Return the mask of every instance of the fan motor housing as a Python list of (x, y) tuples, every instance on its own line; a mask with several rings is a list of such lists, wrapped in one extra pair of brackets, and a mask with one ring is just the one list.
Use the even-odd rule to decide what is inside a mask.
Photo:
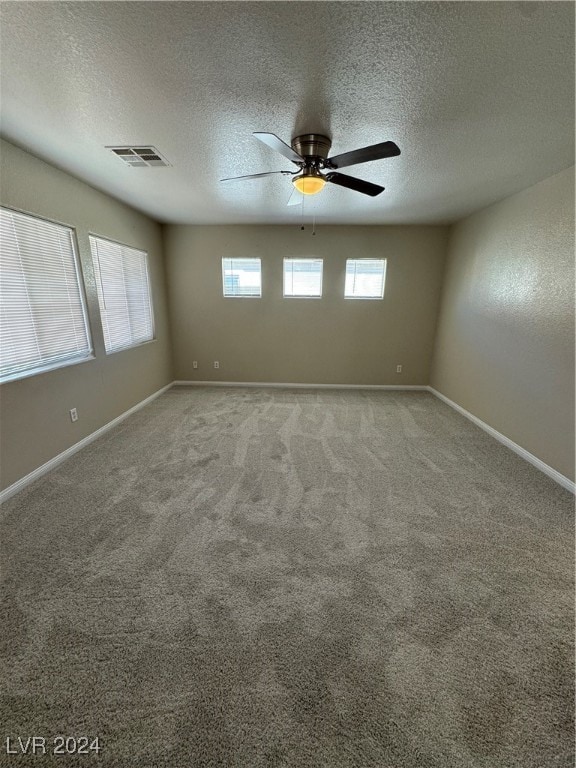
[(326, 160), (331, 147), (331, 141), (328, 137), (318, 134), (306, 134), (295, 137), (292, 141), (292, 149), (300, 155), (307, 159), (317, 158), (322, 160)]

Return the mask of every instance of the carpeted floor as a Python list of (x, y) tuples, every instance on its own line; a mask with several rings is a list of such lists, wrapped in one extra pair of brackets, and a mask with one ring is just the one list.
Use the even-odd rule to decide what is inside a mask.
[[(573, 496), (427, 393), (200, 388), (174, 388), (4, 505), (2, 514), (1, 737), (0, 766), (95, 765), (136, 768), (573, 768)], [(100, 737), (100, 755), (21, 757), (6, 753), (6, 738), (45, 736), (48, 753), (58, 735)]]

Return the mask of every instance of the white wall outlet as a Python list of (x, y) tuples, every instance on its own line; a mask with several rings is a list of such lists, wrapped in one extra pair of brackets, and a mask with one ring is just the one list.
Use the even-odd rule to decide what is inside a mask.
[(194, 360), (193, 363), (193, 368), (196, 369), (198, 368), (198, 361)]
[(219, 361), (214, 361), (214, 365), (213, 363), (215, 369), (219, 369)]
[(70, 414), (70, 418), (72, 422), (76, 422), (78, 419), (78, 413), (76, 408), (72, 408), (69, 412)]
[(402, 365), (397, 365), (396, 368), (396, 373), (398, 373), (398, 374), (402, 372)]

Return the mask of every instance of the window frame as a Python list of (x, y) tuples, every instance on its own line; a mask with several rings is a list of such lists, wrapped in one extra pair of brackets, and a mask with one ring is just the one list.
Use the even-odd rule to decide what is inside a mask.
[(23, 369), (4, 375), (0, 371), (0, 385), (46, 373), (60, 369), (92, 361), (95, 357), (92, 329), (88, 309), (88, 302), (78, 238), (77, 229), (69, 223), (54, 219), (9, 205), (1, 204), (0, 209), (10, 213), (16, 214), (69, 230), (74, 271), (87, 343), (87, 349), (85, 353), (72, 355), (70, 357), (49, 363), (44, 363)]
[[(284, 257), (283, 262), (282, 276), (283, 278), (283, 298), (290, 299), (321, 299), (323, 295), (323, 263), (324, 259), (321, 257)], [(319, 294), (286, 294), (286, 262), (299, 262), (319, 262), (321, 266), (320, 273), (320, 277)]]
[[(96, 303), (99, 315), (105, 354), (107, 356), (137, 348), (156, 341), (156, 331), (155, 312), (149, 266), (149, 253), (141, 248), (114, 240), (112, 238), (103, 236), (89, 230), (88, 234), (90, 255), (94, 274), (96, 297)], [(99, 295), (99, 291), (103, 291), (103, 287), (100, 274), (96, 272), (91, 241), (92, 239), (101, 240), (112, 244), (113, 245), (139, 252), (145, 254), (145, 260), (149, 303), (151, 319), (151, 330), (152, 334), (151, 338), (139, 341), (126, 345), (108, 350), (106, 348), (106, 334), (105, 334)]]
[[(241, 299), (257, 299), (262, 298), (262, 261), (261, 257), (222, 257), (221, 262), (222, 286), (222, 294), (223, 298), (230, 299), (240, 298)], [(234, 261), (257, 261), (259, 264), (259, 275), (260, 279), (259, 292), (258, 294), (227, 294), (226, 290), (225, 269), (224, 262), (227, 261), (233, 262)]]
[[(344, 299), (347, 300), (375, 301), (380, 301), (384, 299), (386, 282), (387, 268), (387, 258), (367, 258), (347, 258), (346, 261), (344, 275)], [(352, 262), (383, 262), (382, 281), (382, 293), (380, 296), (350, 295), (346, 295), (346, 280), (348, 272), (348, 264)]]

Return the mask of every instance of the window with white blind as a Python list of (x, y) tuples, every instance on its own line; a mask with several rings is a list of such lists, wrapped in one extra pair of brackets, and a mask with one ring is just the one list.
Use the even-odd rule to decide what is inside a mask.
[(309, 259), (291, 258), (285, 258), (283, 270), (284, 276), (284, 297), (318, 298), (322, 296), (322, 282), (323, 260), (310, 258)]
[(223, 293), (224, 297), (261, 297), (261, 262), (260, 258), (222, 258), (222, 267)]
[(384, 295), (386, 264), (386, 259), (348, 259), (346, 263), (345, 290), (345, 298), (358, 299), (382, 299)]
[(106, 351), (110, 353), (141, 344), (154, 338), (154, 326), (146, 252), (95, 236), (89, 236)]
[(0, 207), (0, 381), (9, 381), (89, 359), (93, 356), (73, 230), (68, 227), (29, 215)]

